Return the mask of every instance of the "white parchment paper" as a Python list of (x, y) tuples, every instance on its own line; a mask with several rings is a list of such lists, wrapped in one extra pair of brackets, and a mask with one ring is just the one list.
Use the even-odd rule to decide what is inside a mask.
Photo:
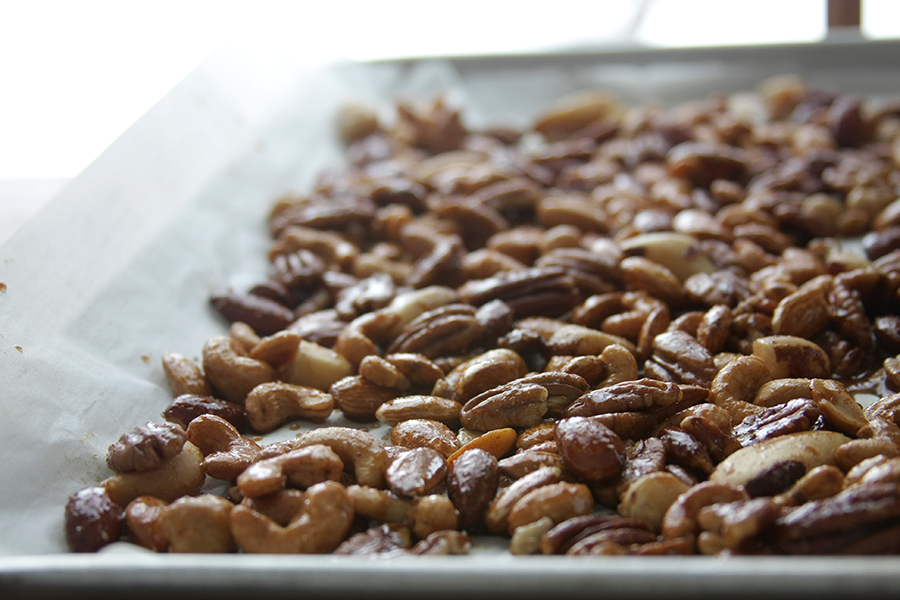
[(305, 190), (320, 169), (342, 163), (333, 125), (334, 110), (345, 100), (366, 100), (389, 112), (393, 99), (447, 94), (465, 106), (464, 117), (469, 125), (523, 124), (554, 98), (589, 87), (610, 90), (627, 103), (675, 104), (716, 92), (728, 93), (751, 90), (766, 76), (798, 72), (817, 85), (869, 95), (900, 95), (896, 44), (873, 49), (864, 46), (713, 51), (592, 53), (333, 66), (313, 71), (277, 61), (257, 61), (237, 52), (225, 52), (210, 59), (141, 120), (0, 249), (0, 383), (0, 556), (46, 555), (66, 552), (62, 521), (66, 497), (108, 475), (104, 460), (107, 447), (132, 427), (157, 418), (171, 400), (160, 365), (161, 354), (171, 350), (197, 359), (205, 339), (228, 328), (206, 303), (210, 290), (228, 286), (243, 289), (265, 277), (268, 238), (264, 222), (271, 204), (282, 192)]

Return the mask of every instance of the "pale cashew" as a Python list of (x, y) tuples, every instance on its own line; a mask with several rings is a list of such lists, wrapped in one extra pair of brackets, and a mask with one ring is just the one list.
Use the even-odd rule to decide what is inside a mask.
[(253, 359), (264, 362), (278, 369), (293, 359), (297, 352), (302, 340), (301, 336), (296, 333), (287, 330), (283, 330), (275, 334), (259, 339), (257, 343), (249, 349), (248, 356)]
[(813, 396), (812, 391), (810, 386), (811, 380), (806, 378), (783, 378), (769, 381), (762, 385), (757, 391), (753, 400), (754, 404), (765, 407), (771, 407), (787, 403), (791, 400), (798, 398), (806, 398), (812, 400)]
[(248, 357), (242, 345), (231, 337), (218, 335), (208, 339), (203, 349), (203, 368), (211, 385), (229, 401), (243, 405), (246, 397), (254, 387), (262, 383), (274, 381), (278, 378), (275, 369), (266, 363)]
[(334, 401), (331, 395), (311, 387), (299, 386), (281, 382), (271, 382), (258, 385), (247, 395), (245, 403), (248, 421), (253, 429), (261, 433), (273, 431), (286, 422), (293, 420), (304, 420), (320, 422), (327, 418), (334, 409)]
[(340, 544), (350, 530), (354, 515), (351, 501), (344, 486), (331, 481), (317, 484), (309, 489), (304, 497), (303, 508), (286, 527), (282, 527), (267, 517), (243, 505), (235, 506), (231, 512), (231, 531), (239, 547), (246, 553), (297, 554), (318, 554), (331, 552)]
[(288, 483), (300, 488), (307, 488), (324, 481), (340, 481), (344, 466), (338, 455), (327, 446), (321, 445), (313, 445), (297, 449), (278, 456), (255, 462), (237, 477), (238, 488), (245, 498), (255, 497), (273, 493), (284, 489)]
[(389, 459), (380, 441), (372, 435), (366, 432), (350, 428), (338, 427), (326, 427), (310, 431), (303, 435), (293, 445), (298, 448), (316, 444), (323, 444), (330, 447), (340, 458), (345, 465), (352, 464), (358, 484), (378, 488), (384, 483), (384, 474), (389, 464)]
[(538, 554), (540, 551), (540, 546), (543, 536), (557, 524), (550, 517), (543, 517), (533, 522), (520, 526), (514, 531), (509, 543), (509, 552), (514, 555), (525, 555)]
[(622, 497), (618, 510), (621, 515), (641, 520), (647, 523), (656, 531), (661, 531), (664, 516), (670, 507), (680, 495), (688, 491), (691, 487), (668, 472), (652, 472), (638, 479), (629, 485)]
[(600, 356), (601, 361), (606, 365), (606, 374), (603, 380), (598, 383), (595, 387), (600, 388), (611, 386), (621, 382), (637, 380), (639, 376), (637, 363), (634, 354), (627, 348), (619, 344), (613, 344), (604, 348)]
[(710, 386), (710, 400), (717, 405), (725, 409), (731, 414), (734, 423), (738, 423), (748, 416), (760, 412), (761, 408), (750, 404), (757, 390), (765, 383), (771, 379), (769, 369), (763, 360), (754, 356), (740, 356), (727, 363), (714, 377)]
[(200, 449), (204, 456), (202, 468), (211, 477), (234, 482), (239, 474), (258, 458), (261, 449), (257, 443), (241, 435), (233, 425), (224, 419), (215, 415), (205, 414), (191, 421), (188, 427), (188, 440)]
[(203, 456), (200, 450), (190, 442), (185, 442), (180, 453), (164, 461), (160, 466), (148, 471), (125, 473), (118, 473), (101, 482), (100, 486), (105, 488), (112, 499), (121, 506), (126, 506), (133, 500), (139, 496), (149, 495), (170, 502), (184, 495), (192, 495), (198, 493), (207, 476), (201, 467)]
[(249, 324), (239, 321), (232, 323), (229, 329), (229, 335), (241, 344), (247, 352), (252, 352), (261, 341), (260, 337), (254, 329)]
[(251, 498), (243, 498), (239, 503), (271, 519), (282, 527), (286, 527), (292, 518), (302, 510), (305, 492), (294, 488), (287, 488), (280, 491), (263, 496)]
[(234, 551), (235, 545), (230, 528), (230, 514), (234, 505), (226, 499), (211, 494), (194, 497), (186, 496), (175, 501), (162, 511), (159, 517), (159, 530), (168, 543), (168, 552), (179, 553), (224, 553)]
[(164, 552), (168, 546), (168, 541), (159, 529), (159, 517), (168, 506), (167, 502), (151, 496), (139, 496), (130, 502), (125, 511), (125, 523), (129, 538), (133, 543), (157, 552)]
[(383, 523), (408, 523), (410, 518), (411, 503), (388, 491), (366, 486), (352, 485), (347, 488), (347, 492), (352, 504), (355, 514)]
[(458, 517), (454, 504), (445, 496), (437, 494), (431, 494), (414, 498), (411, 502), (409, 516), (412, 522), (412, 530), (418, 539), (424, 539), (434, 532), (446, 530), (455, 530), (458, 525)]
[(663, 517), (661, 530), (663, 537), (667, 539), (682, 538), (695, 539), (700, 532), (700, 528), (697, 517), (701, 509), (712, 504), (733, 502), (750, 499), (748, 495), (741, 489), (727, 484), (708, 481), (695, 486), (679, 496), (668, 509)]
[(301, 340), (295, 351), (292, 358), (279, 368), (279, 376), (281, 380), (294, 385), (310, 387), (323, 391), (327, 391), (331, 385), (343, 378), (354, 374), (353, 366), (346, 358), (334, 350), (306, 340)]

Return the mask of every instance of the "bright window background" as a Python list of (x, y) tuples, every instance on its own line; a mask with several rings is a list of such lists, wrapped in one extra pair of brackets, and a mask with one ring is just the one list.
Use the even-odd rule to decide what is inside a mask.
[[(22, 182), (44, 181), (36, 196), (43, 197), (58, 182), (75, 176), (146, 111), (215, 50), (231, 45), (266, 56), (281, 56), (304, 63), (318, 63), (337, 58), (363, 59), (420, 55), (488, 53), (633, 44), (652, 46), (698, 46), (820, 40), (826, 35), (826, 0), (558, 0), (548, 3), (472, 0), (436, 3), (413, 0), (371, 0), (319, 2), (275, 0), (0, 0), (0, 222), (13, 200), (32, 211), (21, 198)], [(872, 37), (900, 37), (900, 0), (863, 0), (863, 32)]]

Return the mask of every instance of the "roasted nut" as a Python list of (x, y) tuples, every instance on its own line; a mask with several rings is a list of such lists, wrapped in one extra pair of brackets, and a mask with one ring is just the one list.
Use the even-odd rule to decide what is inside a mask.
[(600, 422), (597, 417), (572, 417), (559, 421), (556, 426), (555, 435), (560, 454), (567, 467), (578, 476), (589, 481), (602, 481), (612, 479), (620, 473), (625, 461), (625, 446), (621, 439), (611, 430)]
[(305, 495), (303, 508), (286, 527), (282, 527), (267, 517), (247, 507), (239, 505), (232, 509), (230, 517), (231, 531), (237, 544), (243, 552), (277, 554), (292, 553), (313, 554), (330, 552), (338, 546), (350, 530), (353, 518), (353, 509), (351, 501), (344, 487), (334, 482), (324, 482), (311, 487)]
[(258, 458), (260, 451), (259, 445), (252, 440), (241, 435), (237, 429), (223, 418), (213, 415), (202, 415), (191, 421), (187, 431), (189, 441), (201, 451), (204, 457), (202, 467), (209, 476), (229, 481), (235, 481), (239, 474)]
[(384, 480), (384, 474), (389, 464), (389, 460), (382, 445), (377, 438), (366, 432), (349, 428), (337, 427), (326, 427), (310, 431), (301, 436), (293, 445), (298, 448), (319, 444), (330, 447), (346, 465), (353, 465), (357, 484), (379, 488)]
[(776, 379), (790, 377), (827, 377), (830, 373), (830, 363), (827, 355), (821, 348), (811, 341), (794, 336), (781, 335), (783, 336), (771, 336), (758, 339), (753, 342), (753, 355), (762, 359), (768, 368), (771, 378)]
[(396, 494), (403, 497), (420, 496), (427, 494), (443, 483), (447, 474), (447, 467), (444, 456), (431, 448), (419, 447), (403, 453), (392, 461), (385, 474), (387, 483), (390, 489)]
[(176, 397), (170, 405), (163, 413), (163, 417), (168, 421), (186, 429), (195, 418), (208, 414), (219, 416), (229, 422), (237, 429), (244, 429), (247, 425), (246, 411), (243, 406), (213, 397), (190, 394), (183, 394)]
[(538, 424), (549, 408), (547, 402), (549, 393), (546, 387), (535, 383), (521, 383), (517, 380), (490, 390), (471, 398), (463, 407), (460, 418), (463, 425), (470, 428), (485, 431), (509, 427), (528, 427)]
[(699, 512), (703, 508), (717, 503), (742, 501), (748, 499), (747, 495), (738, 488), (726, 484), (709, 481), (695, 486), (678, 497), (665, 513), (661, 529), (663, 537), (668, 539), (683, 538), (696, 539), (701, 529), (697, 520)]
[(151, 422), (124, 435), (114, 444), (109, 447), (107, 458), (107, 465), (113, 470), (120, 473), (151, 470), (159, 466), (163, 461), (172, 457), (179, 453), (187, 438), (186, 432), (178, 425), (167, 423), (159, 424)]
[(272, 382), (258, 385), (246, 396), (245, 404), (248, 420), (252, 428), (258, 432), (263, 433), (271, 431), (288, 421), (301, 419), (320, 423), (330, 415), (334, 407), (334, 401), (331, 395), (310, 387), (299, 386), (281, 382)]
[(445, 496), (436, 494), (415, 497), (411, 502), (410, 509), (410, 518), (412, 522), (412, 530), (417, 538), (424, 539), (437, 531), (455, 530), (458, 525), (458, 517), (453, 503)]
[(142, 472), (118, 473), (102, 481), (99, 485), (106, 489), (110, 497), (120, 506), (125, 506), (138, 496), (149, 495), (168, 501), (172, 501), (182, 496), (197, 494), (207, 477), (201, 467), (203, 456), (199, 449), (190, 442), (185, 442), (180, 452), (174, 456), (164, 461), (156, 468)]
[(223, 395), (225, 399), (243, 406), (246, 396), (259, 384), (275, 381), (278, 377), (275, 369), (266, 363), (248, 357), (245, 350), (234, 339), (227, 336), (214, 336), (205, 343), (203, 350), (203, 368), (208, 380), (216, 391)]
[(561, 475), (561, 471), (553, 467), (545, 467), (531, 473), (517, 480), (503, 491), (491, 504), (485, 517), (485, 523), (490, 531), (497, 534), (506, 534), (509, 527), (509, 514), (517, 502), (528, 493), (543, 486), (559, 482)]
[(352, 506), (356, 515), (384, 523), (409, 523), (411, 504), (409, 500), (403, 499), (388, 491), (366, 486), (352, 485), (347, 488), (347, 493), (351, 500)]
[(539, 487), (523, 495), (513, 506), (508, 517), (508, 525), (510, 534), (514, 533), (518, 528), (536, 521), (542, 518), (548, 517), (556, 524), (573, 517), (592, 513), (594, 508), (594, 501), (590, 491), (586, 485), (563, 482), (557, 482)]
[(169, 541), (160, 530), (159, 523), (159, 517), (169, 505), (167, 502), (150, 496), (139, 496), (130, 502), (125, 511), (125, 525), (128, 536), (132, 542), (156, 552), (164, 552), (168, 547)]
[(334, 403), (348, 419), (360, 422), (368, 422), (372, 421), (381, 405), (397, 397), (399, 393), (395, 388), (383, 387), (372, 383), (361, 376), (356, 375), (343, 378), (332, 385), (329, 391)]
[(496, 495), (499, 482), (499, 471), (497, 459), (485, 450), (475, 448), (460, 454), (450, 465), (447, 477), (448, 495), (458, 511), (460, 527), (468, 531), (479, 523)]
[(162, 366), (169, 386), (175, 396), (180, 396), (184, 394), (192, 394), (202, 396), (210, 396), (212, 391), (201, 369), (191, 359), (176, 353), (165, 353), (162, 357)]
[(646, 475), (631, 483), (625, 491), (619, 506), (619, 511), (623, 516), (632, 518), (645, 522), (656, 531), (661, 530), (664, 516), (669, 508), (679, 496), (688, 491), (689, 486), (670, 473), (662, 472), (654, 472)]
[(430, 448), (447, 458), (458, 449), (459, 443), (454, 432), (445, 425), (437, 421), (426, 419), (412, 419), (400, 423), (393, 427), (390, 436), (392, 444), (409, 448)]
[(65, 529), (68, 546), (73, 552), (94, 552), (120, 538), (122, 530), (123, 516), (122, 504), (115, 501), (110, 493), (103, 487), (89, 487), (78, 492), (69, 498), (65, 511)]
[(234, 505), (226, 499), (211, 495), (202, 495), (197, 497), (183, 497), (176, 500), (160, 513), (158, 526), (160, 534), (166, 539), (168, 551), (175, 553), (220, 553), (231, 552), (235, 547), (230, 527), (230, 514)]
[(349, 361), (336, 351), (313, 342), (305, 340), (301, 340), (291, 360), (280, 367), (278, 374), (280, 379), (285, 382), (293, 385), (310, 387), (326, 392), (334, 383), (353, 374), (353, 367)]
[(275, 456), (254, 462), (237, 477), (237, 485), (244, 498), (251, 498), (278, 492), (289, 484), (304, 489), (325, 481), (339, 481), (345, 465), (335, 452), (325, 445), (310, 445)]
[(401, 422), (414, 419), (427, 419), (441, 422), (449, 426), (458, 424), (462, 406), (459, 402), (450, 399), (424, 395), (414, 395), (395, 398), (387, 401), (377, 408), (374, 416), (381, 422), (391, 426), (397, 425)]

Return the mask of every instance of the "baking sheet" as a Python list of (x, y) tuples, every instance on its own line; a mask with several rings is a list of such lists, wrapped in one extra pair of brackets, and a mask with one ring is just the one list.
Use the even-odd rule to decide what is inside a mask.
[(3, 383), (0, 443), (5, 459), (0, 465), (0, 592), (108, 589), (140, 583), (153, 588), (187, 586), (221, 591), (264, 580), (279, 590), (339, 593), (367, 589), (414, 597), (410, 581), (440, 580), (444, 593), (471, 592), (494, 580), (519, 597), (540, 595), (546, 584), (573, 593), (589, 592), (602, 584), (609, 594), (648, 595), (676, 584), (693, 597), (720, 594), (723, 588), (775, 591), (801, 588), (825, 596), (900, 594), (900, 559), (598, 559), (516, 558), (494, 555), (437, 559), (375, 561), (314, 557), (188, 557), (109, 552), (83, 558), (64, 554), (63, 509), (68, 495), (108, 475), (103, 459), (108, 445), (136, 425), (155, 419), (171, 400), (160, 366), (160, 356), (169, 350), (197, 358), (205, 339), (228, 328), (206, 304), (209, 291), (230, 285), (241, 290), (263, 278), (267, 243), (265, 219), (273, 199), (284, 192), (305, 189), (322, 167), (340, 165), (341, 155), (333, 124), (334, 109), (345, 100), (366, 100), (389, 112), (393, 99), (446, 94), (463, 105), (467, 124), (523, 124), (556, 97), (591, 86), (614, 92), (625, 102), (675, 104), (716, 92), (729, 93), (751, 90), (766, 76), (799, 73), (813, 84), (869, 96), (899, 96), (898, 42), (665, 51), (617, 51), (335, 65), (315, 70), (229, 51), (213, 57), (155, 107), (0, 249), (0, 379)]

